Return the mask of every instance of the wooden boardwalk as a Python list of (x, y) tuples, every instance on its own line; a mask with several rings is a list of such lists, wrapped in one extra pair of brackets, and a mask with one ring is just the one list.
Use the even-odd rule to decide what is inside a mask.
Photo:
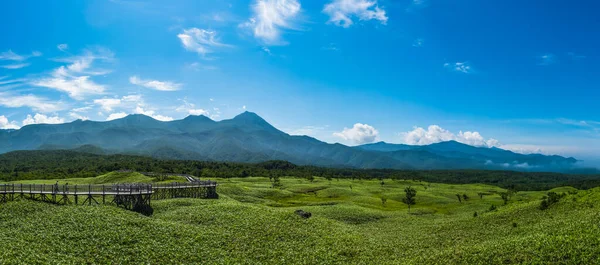
[(0, 184), (0, 203), (14, 200), (17, 198), (24, 198), (59, 204), (73, 204), (77, 205), (81, 204), (86, 205), (112, 203), (130, 210), (137, 210), (151, 207), (150, 203), (152, 199), (186, 198), (219, 198), (216, 191), (217, 183), (212, 181), (200, 181), (195, 178), (192, 182), (186, 183), (150, 184), (120, 184), (100, 185), (34, 184)]

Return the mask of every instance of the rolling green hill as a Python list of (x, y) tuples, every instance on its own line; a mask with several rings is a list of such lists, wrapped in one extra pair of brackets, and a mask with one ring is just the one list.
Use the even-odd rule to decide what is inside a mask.
[[(546, 210), (540, 210), (540, 200), (546, 192), (517, 192), (505, 206), (499, 195), (505, 189), (481, 184), (457, 185), (386, 179), (382, 186), (380, 180), (341, 180), (282, 178), (278, 188), (267, 178), (219, 179), (220, 200), (180, 199), (153, 201), (154, 216), (148, 217), (111, 206), (57, 206), (38, 202), (22, 201), (0, 204), (0, 241), (0, 263), (44, 264), (48, 263), (195, 264), (502, 264), (597, 264), (600, 260), (597, 249), (600, 244), (599, 210), (600, 189), (578, 191), (570, 187), (552, 190), (567, 195)], [(404, 187), (409, 185), (417, 189), (416, 203), (409, 214), (401, 199)], [(304, 219), (293, 212), (298, 209), (311, 212), (312, 218)], [(458, 202), (456, 193), (468, 195), (469, 199)], [(490, 211), (490, 205), (496, 205), (498, 209)], [(481, 199), (477, 193), (487, 193)], [(381, 197), (387, 198), (386, 204), (382, 203)]]

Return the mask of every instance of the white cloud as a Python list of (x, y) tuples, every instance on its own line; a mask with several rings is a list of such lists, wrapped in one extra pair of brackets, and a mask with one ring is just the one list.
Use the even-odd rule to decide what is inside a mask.
[(0, 105), (5, 107), (12, 108), (28, 107), (36, 111), (42, 112), (44, 113), (58, 111), (64, 109), (64, 104), (61, 102), (52, 102), (44, 98), (39, 97), (31, 94), (25, 95), (17, 95), (11, 94), (7, 92), (0, 92)]
[(508, 144), (502, 146), (503, 149), (512, 151), (512, 152), (524, 154), (543, 154), (547, 153), (542, 149), (542, 147), (534, 145), (513, 144)]
[(89, 117), (81, 115), (76, 112), (69, 112), (69, 116), (74, 119), (87, 120), (89, 120)]
[(347, 28), (354, 24), (353, 19), (355, 17), (362, 21), (373, 20), (377, 20), (386, 25), (388, 18), (385, 11), (377, 5), (377, 1), (361, 0), (334, 0), (323, 8), (323, 12), (331, 17), (328, 22), (342, 27)]
[(556, 57), (554, 54), (548, 53), (549, 54), (545, 54), (538, 57), (539, 61), (538, 65), (545, 66), (553, 64), (556, 62)]
[(20, 63), (18, 64), (3, 65), (1, 66), (0, 67), (7, 69), (18, 69), (26, 67), (30, 65), (30, 63)]
[(361, 144), (370, 143), (374, 142), (377, 138), (379, 133), (375, 128), (367, 124), (356, 123), (352, 128), (346, 128), (341, 132), (332, 133), (334, 137), (335, 136), (347, 140), (351, 141), (357, 144)]
[(464, 73), (466, 74), (471, 73), (473, 72), (472, 68), (468, 62), (457, 62), (452, 64), (450, 63), (446, 63), (445, 62), (444, 67), (453, 71)]
[(200, 115), (209, 116), (210, 114), (207, 110), (201, 109), (189, 109), (188, 112), (191, 115)]
[(147, 110), (140, 106), (138, 106), (137, 108), (136, 106), (135, 113), (138, 114), (142, 114), (153, 118), (160, 121), (170, 121), (174, 120), (172, 117), (160, 115), (155, 113), (155, 111), (151, 110)]
[(23, 126), (29, 125), (32, 124), (58, 124), (63, 123), (66, 121), (64, 119), (57, 116), (48, 116), (41, 114), (37, 113), (32, 117), (31, 115), (27, 115), (26, 119), (22, 122)]
[(93, 101), (95, 104), (100, 105), (103, 110), (108, 111), (112, 111), (114, 107), (118, 106), (121, 104), (121, 100), (117, 98), (105, 98), (103, 99), (97, 99)]
[(85, 106), (85, 107), (76, 108), (72, 109), (72, 112), (80, 113), (84, 113), (89, 111), (93, 107), (89, 106)]
[(67, 93), (72, 99), (80, 100), (89, 95), (93, 95), (104, 94), (106, 87), (96, 83), (89, 78), (92, 76), (104, 75), (110, 71), (103, 70), (89, 70), (95, 61), (108, 62), (114, 60), (114, 54), (110, 51), (106, 49), (98, 49), (95, 51), (86, 51), (84, 55), (61, 59), (56, 61), (70, 63), (66, 66), (62, 66), (54, 70), (50, 77), (34, 81), (32, 84), (37, 86), (50, 88)]
[(161, 91), (176, 91), (180, 89), (182, 85), (177, 83), (167, 81), (149, 80), (143, 80), (141, 79), (137, 76), (131, 76), (129, 79), (130, 83), (136, 85), (142, 86), (148, 88)]
[(455, 141), (473, 146), (484, 147), (492, 147), (500, 145), (498, 140), (491, 138), (486, 140), (479, 132), (474, 132), (468, 131), (464, 132), (460, 131), (457, 135), (437, 125), (430, 125), (426, 130), (421, 127), (415, 127), (412, 131), (406, 132), (400, 134), (403, 138), (404, 143), (412, 145), (428, 145), (430, 144), (448, 141)]
[(37, 57), (42, 55), (42, 53), (38, 51), (34, 51), (29, 55), (20, 55), (15, 53), (11, 50), (9, 50), (4, 52), (0, 53), (0, 60), (4, 60), (16, 62), (16, 63), (5, 65), (0, 66), (1, 67), (5, 69), (18, 69), (26, 67), (30, 65), (30, 63), (23, 62), (29, 58), (33, 57)]
[(132, 95), (123, 96), (122, 98), (122, 101), (127, 102), (138, 102), (142, 101), (142, 96), (138, 94), (134, 94)]
[(256, 0), (256, 2), (252, 5), (253, 15), (248, 21), (239, 25), (242, 28), (250, 29), (255, 37), (267, 45), (282, 45), (287, 44), (281, 38), (282, 30), (296, 30), (295, 21), (301, 10), (301, 6), (298, 0)]
[(189, 115), (202, 115), (213, 118), (216, 118), (220, 112), (218, 108), (212, 108), (215, 112), (213, 115), (207, 110), (201, 108), (197, 108), (194, 104), (188, 102), (187, 99), (182, 99), (182, 100), (184, 104), (178, 107), (177, 107), (176, 111), (181, 112), (187, 113)]
[(117, 107), (122, 108), (132, 108), (137, 105), (142, 103), (142, 99), (141, 95), (133, 94), (135, 95), (128, 95), (121, 98), (110, 98), (94, 99), (93, 103), (100, 106), (102, 110), (109, 112), (113, 110), (113, 109)]
[(216, 31), (194, 28), (187, 29), (183, 29), (183, 33), (178, 34), (177, 36), (180, 40), (184, 48), (189, 51), (197, 53), (204, 56), (205, 55), (213, 52), (213, 49), (221, 47), (230, 47), (230, 45), (224, 44), (219, 41)]
[(15, 53), (11, 50), (8, 50), (8, 51), (0, 53), (0, 60), (5, 60), (18, 61), (22, 61), (26, 59), (26, 57), (19, 55)]
[(268, 47), (264, 47), (264, 46), (260, 49), (262, 49), (262, 51), (271, 56), (273, 55), (271, 51)]
[(106, 121), (110, 121), (113, 120), (123, 118), (127, 116), (127, 114), (123, 112), (119, 112), (117, 113), (113, 113), (108, 116), (106, 120)]
[(412, 46), (415, 47), (422, 47), (424, 42), (424, 40), (420, 38), (419, 38), (414, 41)]
[(57, 44), (57, 49), (61, 51), (64, 51), (68, 50), (69, 46), (68, 48), (68, 44), (59, 44), (58, 46)]
[(194, 63), (185, 64), (185, 67), (188, 69), (196, 71), (205, 70), (218, 70), (219, 68), (215, 66), (209, 65), (201, 64), (197, 62), (192, 62)]
[(18, 129), (20, 128), (16, 122), (14, 121), (9, 121), (8, 118), (3, 115), (0, 115), (0, 129)]

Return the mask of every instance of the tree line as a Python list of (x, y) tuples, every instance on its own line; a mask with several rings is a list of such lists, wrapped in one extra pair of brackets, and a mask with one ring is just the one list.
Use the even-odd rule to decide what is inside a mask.
[(579, 189), (588, 189), (593, 187), (600, 186), (600, 175), (583, 175), (537, 172), (492, 171), (486, 170), (409, 170), (334, 168), (296, 165), (286, 161), (270, 161), (259, 163), (245, 163), (181, 160), (164, 160), (141, 156), (125, 155), (100, 155), (64, 150), (37, 150), (35, 151), (16, 151), (0, 155), (0, 181), (77, 178), (91, 177), (117, 170), (132, 170), (142, 172), (189, 174), (205, 179), (241, 177), (260, 176), (272, 178), (287, 177), (298, 177), (310, 179), (316, 177), (322, 177), (330, 180), (340, 178), (361, 180), (374, 179), (399, 179), (418, 180), (430, 182), (462, 184), (473, 183), (481, 183), (493, 185), (513, 190), (546, 190), (562, 186), (572, 186)]

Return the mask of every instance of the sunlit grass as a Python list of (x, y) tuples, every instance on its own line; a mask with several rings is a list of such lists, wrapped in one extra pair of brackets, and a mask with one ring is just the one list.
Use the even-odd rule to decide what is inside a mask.
[[(569, 194), (546, 211), (539, 210), (539, 201), (547, 192), (516, 192), (506, 206), (498, 194), (507, 190), (492, 186), (476, 184), (462, 185), (385, 180), (383, 185), (377, 180), (328, 180), (317, 177), (314, 182), (297, 178), (281, 178), (281, 186), (275, 188), (268, 178), (245, 178), (241, 179), (219, 179), (219, 200), (179, 199), (153, 201), (154, 216), (148, 217), (111, 206), (61, 206), (29, 201), (20, 201), (0, 204), (0, 241), (9, 243), (0, 244), (0, 263), (36, 264), (41, 263), (105, 263), (194, 264), (199, 263), (286, 264), (444, 264), (556, 263), (593, 264), (600, 262), (598, 251), (600, 244), (600, 217), (597, 204), (600, 200), (600, 189), (579, 192), (567, 187), (553, 190)], [(407, 206), (401, 200), (404, 188), (410, 185), (417, 190), (417, 203), (408, 214)], [(102, 182), (108, 179), (151, 181), (136, 175), (124, 176), (101, 176), (92, 181)], [(298, 209), (311, 212), (312, 218), (304, 219), (293, 212)], [(467, 194), (468, 200), (459, 202), (455, 194)], [(496, 211), (487, 211), (492, 204), (499, 206)], [(480, 198), (477, 193), (488, 194)]]

